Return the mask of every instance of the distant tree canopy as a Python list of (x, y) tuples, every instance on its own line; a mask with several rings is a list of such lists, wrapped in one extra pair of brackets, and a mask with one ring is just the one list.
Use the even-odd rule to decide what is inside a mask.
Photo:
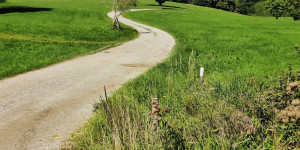
[(277, 20), (279, 16), (280, 18), (283, 14), (284, 15), (286, 9), (284, 0), (268, 0), (267, 3), (267, 8), (270, 12), (272, 16), (276, 17)]
[(289, 15), (289, 16), (293, 17), (294, 20), (299, 20), (300, 18), (300, 0), (285, 0), (286, 11)]
[(296, 20), (300, 19), (300, 0), (268, 0), (267, 3), (267, 7), (270, 12), (272, 15), (272, 16), (276, 17), (277, 20), (279, 18), (277, 17), (285, 16), (289, 16), (293, 17), (294, 20)]
[(235, 1), (236, 7), (236, 8), (235, 12), (246, 15), (249, 15), (254, 13), (254, 7), (253, 7), (256, 2), (257, 1), (249, 0), (237, 0)]
[(254, 9), (253, 7), (255, 3), (259, 1), (260, 0), (172, 0), (170, 1), (176, 2), (193, 4), (203, 6), (209, 7), (216, 8), (228, 11), (235, 12), (243, 14), (248, 15), (254, 14)]
[(0, 3), (6, 2), (6, 0), (0, 0)]
[[(294, 18), (294, 20), (296, 20), (300, 19), (300, 0), (169, 0), (175, 2), (176, 2), (193, 4), (203, 6), (221, 9), (224, 10), (238, 13), (246, 15), (254, 15), (258, 14), (268, 16), (272, 15), (273, 16), (277, 18), (283, 16), (290, 16)], [(155, 0), (158, 1), (160, 0)]]

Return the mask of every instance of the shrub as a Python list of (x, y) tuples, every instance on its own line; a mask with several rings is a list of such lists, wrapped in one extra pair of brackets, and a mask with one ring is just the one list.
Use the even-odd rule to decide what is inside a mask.
[(241, 14), (248, 15), (249, 15), (254, 13), (254, 11), (253, 7), (255, 3), (253, 1), (249, 0), (236, 0), (236, 12)]
[(224, 10), (233, 12), (235, 9), (235, 2), (232, 0), (227, 0), (223, 1), (219, 1), (216, 5), (216, 7), (221, 9)]
[(299, 83), (300, 77), (300, 71), (296, 72), (291, 70), (285, 74), (280, 78), (278, 84), (277, 82), (274, 88), (273, 88), (263, 96), (260, 97), (264, 99), (261, 99), (259, 103), (265, 101), (266, 103), (262, 105), (258, 104), (256, 111), (256, 117), (260, 120), (264, 120), (263, 126), (269, 127), (269, 132), (275, 135), (279, 135), (278, 142), (283, 141), (290, 141), (280, 146), (286, 149), (291, 149), (299, 147), (300, 138), (300, 134), (299, 132), (300, 128), (299, 123), (300, 125), (300, 112), (299, 114), (300, 106), (300, 81)]
[(216, 8), (216, 6), (218, 2), (218, 0), (194, 0), (193, 3), (193, 4), (201, 6), (204, 6)]
[(254, 15), (259, 16), (271, 16), (271, 14), (267, 8), (267, 1), (263, 1), (256, 3), (254, 6)]

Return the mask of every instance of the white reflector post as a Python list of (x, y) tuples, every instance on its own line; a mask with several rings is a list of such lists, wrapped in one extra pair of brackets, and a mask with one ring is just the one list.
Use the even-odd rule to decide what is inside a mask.
[(200, 70), (200, 79), (201, 85), (203, 85), (203, 81), (204, 71), (204, 67), (201, 67)]

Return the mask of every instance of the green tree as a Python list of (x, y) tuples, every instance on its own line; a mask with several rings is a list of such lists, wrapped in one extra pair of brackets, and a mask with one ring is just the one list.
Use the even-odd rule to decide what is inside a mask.
[(296, 20), (300, 19), (300, 0), (286, 0), (285, 2), (287, 11), (290, 16), (293, 17), (294, 20)]
[(255, 1), (249, 0), (236, 0), (235, 6), (236, 4), (236, 10), (234, 10), (238, 13), (246, 15), (249, 15), (254, 13), (254, 9), (253, 7), (255, 3)]
[(0, 3), (6, 2), (6, 0), (0, 0)]
[(119, 21), (119, 18), (124, 12), (129, 11), (130, 8), (134, 6), (135, 8), (137, 1), (138, 0), (111, 0), (111, 4), (110, 5), (112, 9), (113, 13), (114, 11), (113, 26), (114, 28), (120, 30), (118, 29), (122, 29), (121, 28)]
[(218, 3), (216, 4), (216, 8), (220, 8), (220, 9), (233, 12), (236, 8), (235, 9), (236, 5), (235, 7), (235, 1), (233, 0), (222, 0), (218, 1)]
[(158, 2), (161, 7), (162, 5), (162, 4), (167, 0), (156, 0), (157, 4)]
[(268, 0), (267, 3), (267, 8), (270, 12), (272, 16), (276, 17), (276, 19), (277, 19), (282, 16), (285, 12), (286, 9), (285, 2), (284, 0)]

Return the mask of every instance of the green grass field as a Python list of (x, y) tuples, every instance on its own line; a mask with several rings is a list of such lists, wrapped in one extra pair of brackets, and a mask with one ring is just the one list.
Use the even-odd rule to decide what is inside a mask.
[(105, 15), (110, 9), (104, 5), (105, 3), (99, 0), (86, 0), (83, 2), (79, 0), (9, 0), (5, 3), (0, 3), (0, 79), (8, 77), (32, 70), (43, 67), (78, 56), (93, 53), (119, 44), (134, 38), (137, 36), (137, 32), (130, 28), (125, 27), (123, 31), (112, 30), (112, 20)]
[[(167, 2), (165, 7), (152, 6), (155, 1), (140, 1), (138, 8), (155, 8), (156, 10), (126, 13), (125, 16), (133, 20), (163, 29), (173, 35), (176, 39), (176, 45), (169, 59), (158, 65), (136, 79), (126, 84), (119, 90), (106, 102), (98, 104), (99, 108), (84, 128), (73, 135), (73, 149), (206, 149), (283, 149), (299, 147), (299, 119), (286, 122), (278, 119), (279, 111), (291, 106), (290, 101), (300, 97), (299, 88), (295, 95), (286, 95), (286, 87), (288, 83), (300, 80), (300, 58), (294, 48), (300, 41), (300, 21), (296, 22), (291, 18), (281, 18), (277, 21), (276, 18), (247, 16), (215, 9), (190, 5)], [(151, 119), (148, 115), (151, 111), (151, 99), (154, 97), (160, 98), (160, 107), (165, 106), (170, 107), (170, 112), (162, 111), (162, 119), (159, 132), (151, 131)], [(203, 87), (200, 85), (199, 72), (200, 67), (205, 67), (205, 75)]]

